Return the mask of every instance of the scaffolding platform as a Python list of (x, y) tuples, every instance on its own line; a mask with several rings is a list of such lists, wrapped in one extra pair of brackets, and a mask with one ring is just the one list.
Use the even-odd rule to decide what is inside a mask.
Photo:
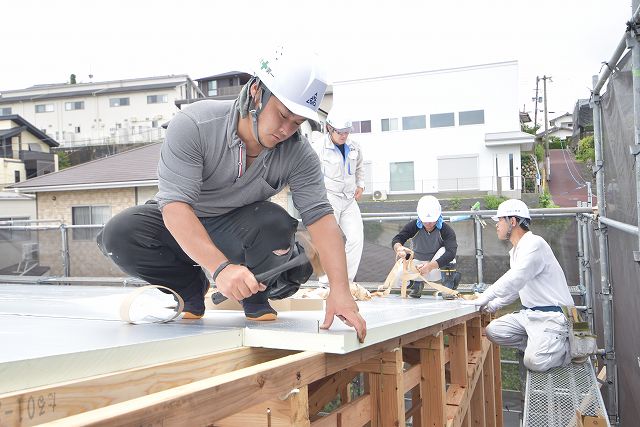
[(523, 427), (574, 427), (583, 425), (578, 420), (577, 410), (583, 416), (598, 417), (605, 420), (606, 426), (610, 426), (605, 408), (593, 367), (590, 362), (586, 361), (580, 364), (572, 363), (565, 367), (555, 368), (545, 372), (538, 372), (528, 371), (527, 375), (523, 421)]

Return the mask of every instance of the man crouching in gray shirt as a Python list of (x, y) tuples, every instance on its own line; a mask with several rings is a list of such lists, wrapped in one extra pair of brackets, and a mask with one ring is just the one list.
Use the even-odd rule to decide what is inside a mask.
[(153, 284), (163, 285), (176, 291), (185, 301), (185, 317), (198, 318), (204, 314), (204, 297), (210, 285), (202, 267), (210, 272), (219, 292), (242, 303), (246, 317), (252, 320), (275, 320), (278, 313), (269, 305), (268, 296), (280, 298), (292, 294), (313, 272), (308, 262), (260, 284), (253, 275), (268, 271), (299, 255), (303, 249), (294, 241), (298, 222), (281, 207), (266, 200), (289, 185), (293, 202), (310, 234), (331, 284), (323, 327), (329, 329), (336, 315), (355, 328), (361, 342), (366, 334), (366, 325), (349, 290), (343, 239), (327, 199), (318, 158), (312, 148), (298, 132), (300, 125), (307, 119), (318, 120), (317, 110), (326, 90), (326, 82), (319, 72), (315, 61), (281, 47), (274, 54), (259, 61), (255, 77), (246, 84), (235, 101), (206, 100), (194, 103), (178, 113), (169, 124), (158, 167), (159, 191), (154, 199), (146, 204), (129, 208), (112, 218), (98, 237), (99, 247), (125, 272)]

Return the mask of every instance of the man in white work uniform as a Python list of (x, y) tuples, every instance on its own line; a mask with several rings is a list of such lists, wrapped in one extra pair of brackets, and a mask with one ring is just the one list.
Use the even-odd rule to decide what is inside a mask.
[(541, 237), (529, 231), (530, 217), (528, 208), (521, 200), (509, 199), (500, 204), (495, 217), (497, 234), (499, 240), (509, 240), (514, 247), (509, 251), (510, 259), (510, 269), (492, 285), (485, 290), (478, 299), (462, 302), (466, 304), (473, 304), (488, 312), (494, 312), (516, 300), (519, 295), (523, 308), (517, 312), (505, 315), (492, 321), (486, 328), (487, 337), (493, 342), (502, 346), (514, 347), (524, 352), (524, 365), (529, 369), (535, 371), (543, 371), (568, 364), (571, 360), (568, 337), (568, 323), (561, 307), (575, 305), (569, 291), (564, 273), (547, 242)]
[[(351, 121), (340, 110), (332, 109), (327, 118), (325, 135), (319, 140), (314, 142), (313, 146), (320, 159), (328, 199), (333, 208), (336, 219), (346, 238), (345, 250), (347, 261), (348, 279), (352, 283), (357, 272), (361, 258), (364, 238), (362, 217), (357, 201), (361, 198), (364, 188), (364, 169), (362, 152), (358, 143), (349, 137), (352, 127)], [(320, 284), (328, 285), (328, 279), (326, 275), (319, 278)]]

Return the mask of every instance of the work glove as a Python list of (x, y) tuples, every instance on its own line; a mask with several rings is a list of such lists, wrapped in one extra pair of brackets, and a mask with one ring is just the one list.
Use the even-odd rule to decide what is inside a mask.
[(483, 311), (490, 313), (494, 313), (499, 309), (502, 307), (498, 299), (494, 299), (490, 301), (483, 307)]
[(489, 300), (485, 298), (482, 296), (479, 297), (471, 300), (464, 300), (460, 301), (461, 304), (466, 305), (472, 305), (478, 308), (479, 309), (481, 309), (488, 304)]

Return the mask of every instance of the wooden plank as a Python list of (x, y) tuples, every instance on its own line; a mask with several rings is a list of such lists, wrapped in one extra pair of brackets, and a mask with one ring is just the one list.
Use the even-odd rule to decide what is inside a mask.
[(324, 353), (305, 352), (220, 375), (149, 395), (48, 423), (51, 426), (134, 426), (160, 423), (164, 426), (205, 425), (239, 412), (246, 408), (246, 401), (257, 402), (267, 400), (273, 396), (280, 396), (296, 388), (325, 376), (325, 357)]
[(501, 408), (496, 408), (495, 401), (494, 384), (492, 351), (488, 351), (483, 364), (483, 370), (482, 374), (483, 378), (485, 409), (485, 421), (486, 427), (497, 427), (495, 414), (496, 410), (501, 410)]
[(467, 334), (466, 323), (462, 323), (446, 330), (445, 333), (449, 335), (450, 365), (451, 384), (454, 384), (466, 387), (468, 385), (467, 380)]
[[(337, 413), (333, 412), (325, 416), (324, 416), (316, 420), (311, 423), (311, 427), (334, 427), (338, 426), (338, 417)], [(261, 424), (264, 425), (266, 424)]]
[(383, 426), (405, 426), (405, 420), (404, 388), (403, 381), (403, 368), (402, 351), (400, 349), (394, 352), (396, 372), (391, 375), (382, 374), (381, 407), (383, 408), (381, 420)]
[(467, 322), (468, 350), (481, 350), (481, 344), (482, 330), (481, 317), (477, 316)]
[(308, 416), (305, 418), (308, 413), (308, 407), (306, 387), (299, 389), (298, 393), (292, 394), (288, 399), (275, 399), (266, 401), (231, 416), (215, 422), (215, 427), (244, 427), (252, 425), (268, 425), (272, 427), (308, 426)]
[(446, 394), (446, 389), (444, 367), (444, 333), (439, 333), (438, 335), (426, 337), (424, 341), (425, 348), (421, 350), (421, 398), (423, 403), (421, 413), (421, 417), (425, 425), (430, 426), (444, 426), (446, 421), (445, 410)]
[(272, 360), (294, 353), (290, 351), (243, 347), (192, 358), (107, 374), (68, 383), (64, 383), (7, 394), (0, 396), (0, 405), (3, 409), (2, 425), (17, 426), (31, 426), (55, 420), (161, 391), (203, 379), (212, 377)]

